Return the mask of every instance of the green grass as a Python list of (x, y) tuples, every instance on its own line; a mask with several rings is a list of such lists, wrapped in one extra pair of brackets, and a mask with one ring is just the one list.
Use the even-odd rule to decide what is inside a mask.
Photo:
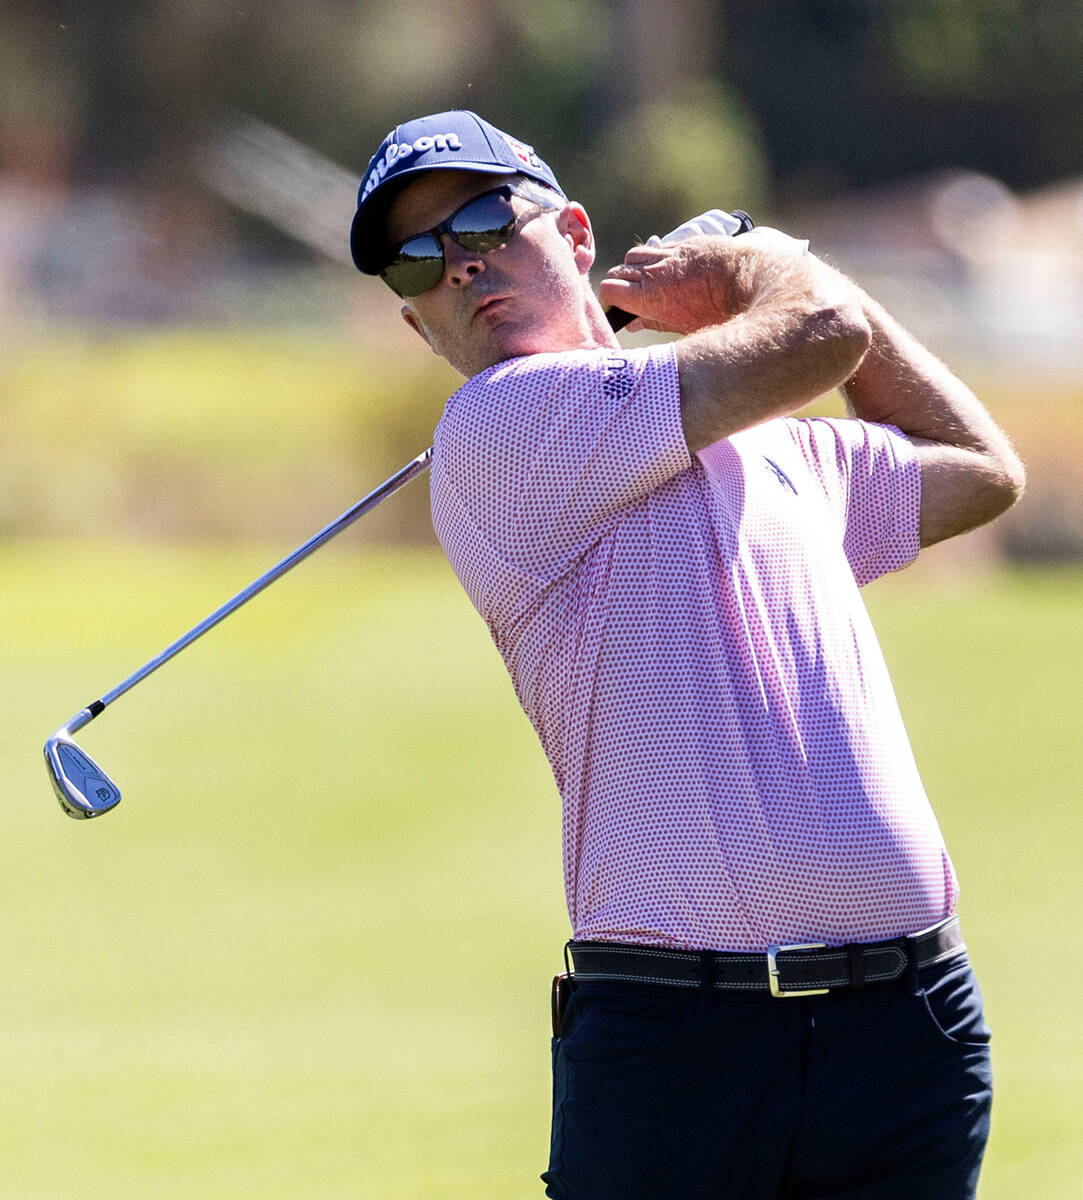
[[(8, 701), (1, 736), (6, 775), (0, 1126), (4, 1131), (4, 1194), (31, 1200), (92, 1197), (468, 1200), (538, 1196), (548, 1141), (548, 984), (566, 934), (559, 856), (559, 812), (548, 770), (485, 633), (440, 556), (428, 551), (323, 552), (112, 708), (79, 738), (126, 792), (119, 810), (90, 824), (66, 820), (51, 797), (39, 751), (46, 734), (257, 575), (282, 550), (204, 550), (12, 542), (0, 551), (0, 661)], [(982, 1200), (1077, 1197), (1081, 1056), (1078, 867), (1083, 761), (1078, 734), (1082, 575), (1067, 573), (946, 577), (924, 570), (878, 584), (869, 592), (920, 761), (962, 879), (964, 927), (985, 986), (997, 1057), (999, 1096)]]
[[(1083, 959), (1073, 948), (1082, 915), (1079, 860), (1083, 829), (1083, 741), (1079, 734), (1083, 672), (1083, 574), (1065, 570), (942, 579), (918, 571), (876, 584), (869, 597), (924, 776), (961, 880), (960, 910), (970, 950), (983, 983), (994, 1040), (997, 1098), (982, 1200), (1025, 1196), (1078, 1197), (1083, 1180), (1083, 1027), (1080, 1023)], [(950, 547), (935, 552), (950, 561)]]

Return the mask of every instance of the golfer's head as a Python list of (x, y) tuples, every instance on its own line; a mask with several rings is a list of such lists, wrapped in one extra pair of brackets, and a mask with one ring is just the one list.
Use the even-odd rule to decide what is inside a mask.
[(588, 281), (595, 248), (589, 221), (581, 206), (568, 201), (548, 166), (529, 147), (468, 112), (448, 112), (410, 122), (391, 132), (371, 161), (362, 182), (350, 239), (354, 260), (361, 272), (380, 275), (402, 299), (402, 316), (436, 351), (467, 377), (510, 357), (593, 343), (589, 332), (597, 323), (596, 303)]

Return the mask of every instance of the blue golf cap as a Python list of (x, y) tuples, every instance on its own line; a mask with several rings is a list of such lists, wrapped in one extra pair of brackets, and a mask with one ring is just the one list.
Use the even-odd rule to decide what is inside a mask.
[(432, 169), (473, 171), (495, 175), (523, 174), (546, 184), (565, 197), (553, 173), (530, 146), (495, 127), (471, 111), (454, 110), (410, 120), (390, 132), (370, 161), (359, 189), (357, 209), (351, 226), (350, 241), (352, 257), (358, 269), (365, 274), (378, 274), (384, 245), (383, 222), (392, 199), (412, 176)]

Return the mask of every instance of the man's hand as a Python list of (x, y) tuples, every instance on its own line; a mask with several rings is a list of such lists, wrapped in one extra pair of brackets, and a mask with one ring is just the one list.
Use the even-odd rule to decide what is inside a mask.
[(852, 376), (868, 346), (870, 332), (853, 289), (811, 255), (799, 255), (759, 241), (756, 229), (738, 238), (693, 238), (673, 245), (636, 247), (602, 284), (602, 298), (642, 317), (645, 327), (684, 334), (675, 346), (680, 386), (682, 422), (689, 451), (694, 452), (726, 436), (770, 418), (791, 413)]
[(768, 418), (792, 412), (853, 374), (869, 343), (869, 330), (853, 288), (808, 253), (808, 243), (760, 226), (734, 236), (695, 236), (634, 247), (600, 285), (601, 300), (639, 318), (628, 327), (685, 334), (676, 345), (683, 429), (690, 452)]
[(638, 319), (629, 326), (630, 333), (642, 329), (685, 334), (724, 322), (749, 308), (767, 292), (787, 274), (791, 258), (805, 254), (808, 244), (767, 228), (756, 228), (737, 238), (722, 236), (695, 236), (672, 242), (656, 241), (630, 249), (622, 265), (613, 268), (602, 282), (600, 292), (602, 302), (635, 314)]
[(675, 243), (633, 247), (625, 256), (624, 263), (611, 269), (601, 284), (600, 293), (603, 303), (617, 306), (637, 315), (629, 330), (646, 329), (684, 334), (723, 322), (748, 306), (752, 297), (741, 297), (732, 239), (721, 237), (696, 237)]

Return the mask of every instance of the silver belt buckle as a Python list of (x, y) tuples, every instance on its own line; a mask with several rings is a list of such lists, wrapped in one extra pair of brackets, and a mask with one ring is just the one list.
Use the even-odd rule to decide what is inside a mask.
[(773, 997), (782, 998), (827, 994), (830, 989), (782, 990), (779, 984), (779, 969), (777, 959), (778, 954), (790, 951), (796, 951), (818, 949), (826, 949), (826, 944), (820, 943), (806, 943), (804, 944), (791, 944), (779, 946), (769, 946), (767, 950), (768, 970), (768, 978), (770, 993)]

